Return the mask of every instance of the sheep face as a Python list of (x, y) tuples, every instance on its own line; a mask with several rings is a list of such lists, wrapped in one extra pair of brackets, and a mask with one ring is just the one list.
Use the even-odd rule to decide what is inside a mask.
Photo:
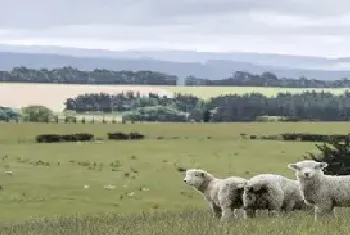
[(185, 183), (192, 186), (196, 188), (198, 188), (205, 184), (206, 181), (207, 183), (207, 177), (208, 173), (207, 172), (203, 170), (194, 169), (190, 169), (186, 171), (186, 174), (184, 180)]
[(323, 170), (327, 165), (327, 163), (325, 162), (319, 162), (311, 160), (306, 160), (304, 161), (300, 161), (294, 164), (289, 164), (288, 167), (296, 172), (296, 176), (300, 179), (307, 180), (313, 179), (318, 176), (318, 175), (323, 174)]

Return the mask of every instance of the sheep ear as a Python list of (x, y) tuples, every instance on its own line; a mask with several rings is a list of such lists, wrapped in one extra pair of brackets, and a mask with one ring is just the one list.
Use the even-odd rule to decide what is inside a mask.
[(299, 171), (299, 168), (297, 164), (289, 164), (288, 167), (289, 169), (297, 171), (298, 169)]
[(328, 166), (329, 165), (325, 162), (319, 162), (316, 167), (316, 169), (321, 169), (321, 170)]

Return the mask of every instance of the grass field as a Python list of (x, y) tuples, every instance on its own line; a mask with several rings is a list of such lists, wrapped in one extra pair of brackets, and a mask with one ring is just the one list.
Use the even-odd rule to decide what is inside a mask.
[[(322, 90), (331, 92), (335, 94), (341, 94), (348, 89), (342, 88), (328, 89), (312, 88), (308, 89), (290, 88), (274, 88), (252, 87), (197, 87), (163, 86), (121, 85), (79, 85), (57, 84), (24, 84), (0, 83), (0, 95), (1, 105), (9, 107), (18, 108), (29, 105), (38, 104), (48, 107), (56, 112), (62, 111), (64, 107), (64, 103), (68, 97), (69, 98), (75, 97), (80, 94), (89, 93), (98, 93), (102, 92), (112, 94), (130, 91), (139, 91), (141, 94), (146, 95), (151, 92), (172, 97), (174, 93), (191, 94), (204, 99), (209, 99), (209, 98), (227, 94), (237, 94), (241, 95), (246, 93), (255, 92), (261, 93), (269, 97), (274, 96), (280, 92), (301, 93), (301, 92), (314, 90), (319, 93)], [(19, 96), (15, 96), (12, 94), (22, 94)]]
[[(0, 192), (0, 234), (149, 234), (264, 234), (268, 235), (283, 234), (345, 234), (350, 228), (347, 210), (342, 210), (339, 217), (333, 221), (314, 224), (312, 215), (303, 215), (299, 217), (297, 212), (289, 218), (270, 220), (264, 217), (249, 221), (239, 221), (223, 227), (215, 225), (202, 196), (184, 184), (182, 175), (175, 170), (177, 166), (204, 168), (218, 176), (238, 175), (248, 177), (260, 173), (275, 173), (294, 178), (293, 172), (286, 167), (288, 163), (301, 159), (304, 153), (315, 151), (314, 143), (297, 143), (267, 140), (246, 140), (240, 138), (240, 133), (255, 134), (274, 134), (286, 132), (339, 133), (350, 133), (349, 123), (271, 123), (197, 124), (115, 124), (0, 124), (0, 170), (13, 170), (13, 175), (0, 174), (0, 184), (3, 188)], [(34, 143), (34, 135), (45, 133), (73, 133), (76, 132), (88, 132), (103, 140), (91, 143), (72, 143), (38, 144)], [(137, 131), (146, 135), (147, 139), (138, 141), (107, 141), (106, 134), (111, 131)], [(108, 190), (104, 189), (104, 185), (114, 184), (116, 189)], [(84, 185), (90, 185), (89, 189), (84, 189)], [(156, 137), (166, 137), (161, 140)]]

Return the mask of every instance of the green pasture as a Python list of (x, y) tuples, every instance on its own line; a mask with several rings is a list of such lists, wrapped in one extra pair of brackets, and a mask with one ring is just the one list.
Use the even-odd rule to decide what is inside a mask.
[[(314, 143), (300, 143), (271, 140), (247, 140), (240, 137), (240, 133), (253, 134), (274, 134), (287, 132), (334, 133), (350, 133), (349, 123), (310, 123), (277, 123), (261, 123), (179, 124), (175, 123), (161, 124), (0, 124), (0, 184), (3, 188), (0, 192), (0, 231), (9, 231), (3, 234), (78, 234), (76, 229), (96, 229), (82, 234), (203, 234), (342, 234), (349, 229), (348, 214), (343, 215), (334, 222), (315, 225), (312, 216), (303, 215), (274, 221), (264, 218), (251, 221), (235, 222), (227, 233), (224, 227), (214, 227), (216, 222), (211, 218), (202, 196), (184, 184), (182, 175), (175, 170), (179, 165), (188, 168), (204, 168), (219, 177), (234, 175), (246, 177), (261, 173), (275, 173), (294, 178), (294, 174), (287, 168), (287, 164), (302, 159), (302, 155), (316, 150)], [(68, 143), (38, 144), (34, 142), (35, 135), (46, 133), (76, 133), (79, 132), (94, 133), (98, 140), (91, 143)], [(139, 132), (146, 135), (146, 140), (124, 141), (115, 141), (107, 140), (107, 133), (112, 131), (131, 132)], [(42, 217), (55, 219), (51, 222), (38, 221), (30, 225), (17, 225), (9, 230), (1, 230), (2, 225), (20, 223)], [(4, 174), (4, 170), (13, 170), (13, 175)], [(104, 185), (115, 185), (114, 189), (105, 189)], [(113, 213), (108, 216), (101, 213)], [(90, 185), (86, 190), (83, 185)]]

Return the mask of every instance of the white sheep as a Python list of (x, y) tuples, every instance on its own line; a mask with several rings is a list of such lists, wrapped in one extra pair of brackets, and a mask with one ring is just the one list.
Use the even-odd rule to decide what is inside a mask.
[(4, 171), (4, 173), (8, 175), (13, 175), (13, 171), (9, 170)]
[(198, 169), (186, 169), (186, 175), (184, 181), (187, 185), (193, 186), (197, 191), (203, 194), (205, 199), (208, 203), (215, 216), (223, 221), (229, 220), (233, 216), (238, 217), (235, 210), (243, 207), (242, 194), (243, 196), (243, 187), (246, 180), (242, 178), (233, 176), (228, 178), (222, 179), (216, 178), (211, 174), (204, 170)]
[(252, 218), (256, 217), (256, 210), (268, 210), (268, 215), (271, 216), (275, 215), (278, 216), (282, 210), (284, 212), (289, 212), (293, 210), (303, 210), (309, 209), (303, 200), (302, 194), (299, 189), (299, 184), (297, 180), (289, 179), (281, 175), (271, 174), (261, 174), (253, 177), (246, 182), (244, 186), (243, 200), (244, 206), (245, 211), (248, 218)]
[(104, 189), (109, 190), (111, 190), (116, 189), (116, 185), (115, 185), (107, 184), (109, 185), (104, 185)]
[(323, 169), (328, 166), (326, 162), (319, 162), (311, 160), (304, 160), (293, 164), (289, 164), (288, 167), (296, 172), (297, 179), (299, 180), (301, 192), (306, 203), (314, 207), (315, 211), (315, 221), (318, 217), (335, 216), (334, 211), (334, 207), (350, 207), (350, 175), (337, 176), (333, 175), (324, 175)]

